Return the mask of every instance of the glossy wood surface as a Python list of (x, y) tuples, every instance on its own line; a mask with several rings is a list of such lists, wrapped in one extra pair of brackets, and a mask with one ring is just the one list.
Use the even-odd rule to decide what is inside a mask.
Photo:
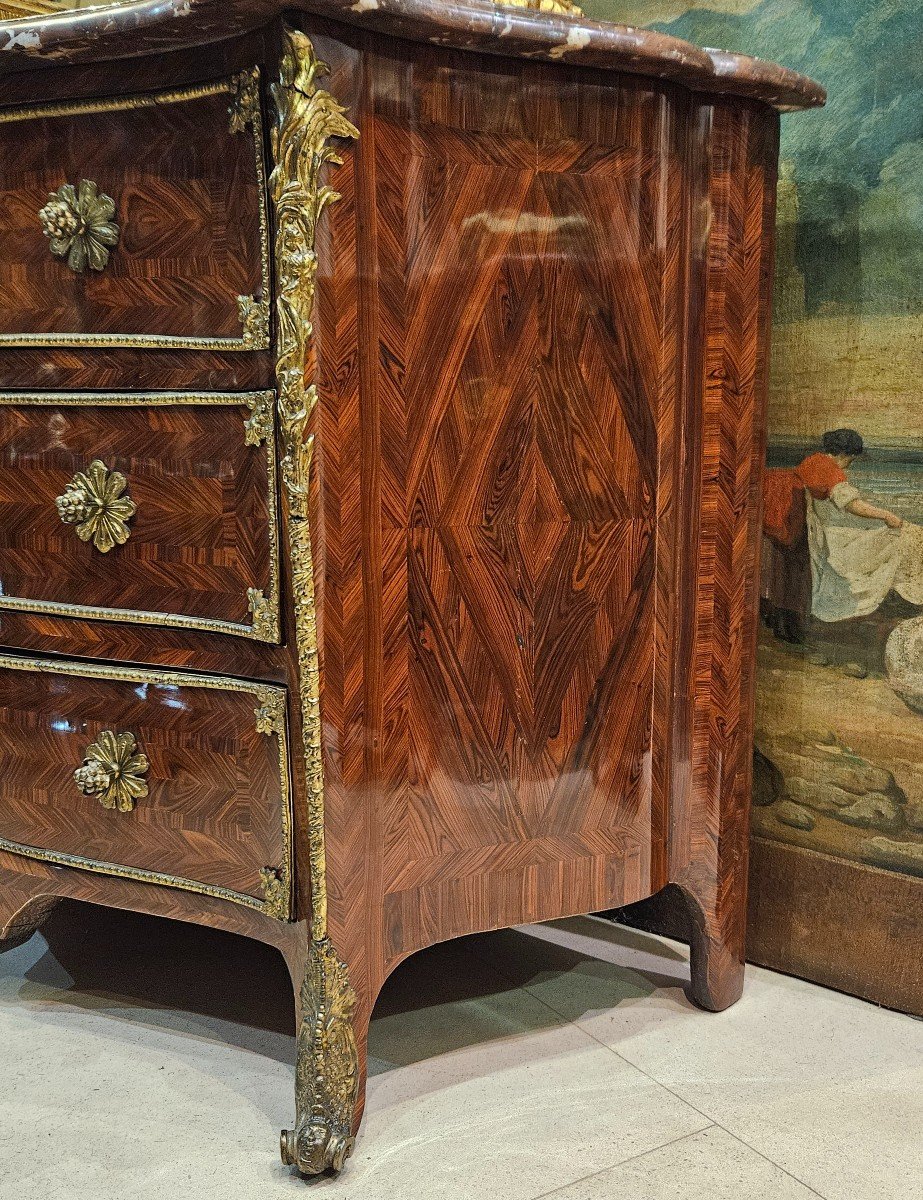
[[(358, 294), (358, 391), (351, 406), (321, 414), (320, 441), (357, 448), (341, 457), (336, 487), (344, 536), (327, 554), (345, 565), (336, 593), (360, 597), (351, 577), (361, 562), (363, 604), (350, 615), (357, 635), (344, 634), (345, 675), (365, 674), (365, 693), (352, 718), (375, 731), (375, 756), (344, 755), (343, 814), (364, 777), (374, 788), (367, 835), (382, 851), (382, 864), (354, 899), (382, 915), (377, 975), (423, 944), (473, 929), (598, 908), (612, 895), (635, 898), (658, 886), (667, 747), (652, 742), (652, 705), (671, 673), (671, 647), (655, 621), (657, 587), (668, 567), (659, 559), (655, 531), (673, 486), (674, 329), (682, 314), (670, 250), (681, 238), (677, 114), (659, 90), (585, 88), (578, 107), (566, 85), (554, 96), (538, 68), (514, 69), (423, 56), (408, 65), (376, 58), (356, 155), (363, 186), (355, 197), (360, 276), (376, 283)], [(345, 873), (354, 849), (339, 846), (339, 796), (329, 797), (331, 873)], [(543, 100), (529, 112), (516, 99), (528, 89)], [(345, 202), (330, 217), (334, 230), (351, 219)], [(329, 337), (335, 353), (349, 352), (340, 334)]]
[(679, 631), (682, 667), (676, 679), (677, 708), (674, 734), (669, 877), (684, 890), (703, 949), (694, 986), (700, 1004), (721, 1009), (738, 998), (742, 987), (746, 913), (746, 873), (751, 776), (760, 496), (765, 450), (765, 413), (772, 289), (778, 119), (761, 107), (727, 102), (696, 106), (690, 149), (697, 187), (707, 195), (709, 220), (703, 260), (691, 262), (703, 305), (695, 313), (691, 389), (693, 419), (686, 428), (686, 452), (693, 465), (679, 580), (683, 603)]
[(673, 883), (695, 924), (693, 993), (704, 1007), (725, 1008), (742, 985), (754, 577), (769, 308), (777, 119), (765, 106), (706, 104), (667, 86), (433, 52), (405, 58), (324, 41), (318, 45), (362, 135), (332, 179), (343, 198), (331, 211), (323, 248), (318, 316), (318, 511), (324, 512), (322, 551), (328, 867), (333, 937), (360, 993), (360, 1030), (382, 980), (404, 955), (441, 937), (627, 903)]
[[(111, 679), (13, 668), (0, 660), (0, 760), (3, 764), (3, 786), (0, 792), (0, 836), (8, 842), (79, 857), (92, 862), (156, 872), (261, 898), (259, 869), (284, 863), (283, 814), (289, 798), (281, 792), (277, 737), (257, 732), (252, 691), (198, 687), (193, 675), (185, 682), (158, 683), (153, 678)], [(95, 795), (82, 795), (72, 775), (101, 731), (132, 732), (148, 763), (148, 793), (131, 812), (107, 810)]]
[[(0, 405), (0, 609), (9, 605), (8, 597), (49, 605), (141, 611), (162, 624), (178, 624), (173, 616), (230, 623), (244, 629), (253, 627), (247, 589), (259, 589), (268, 600), (273, 594), (272, 548), (276, 540), (274, 446), (244, 444), (249, 407), (234, 398), (205, 393), (194, 403), (154, 394), (146, 405), (143, 396), (107, 396), (105, 404), (73, 394), (57, 405), (49, 394), (40, 405), (3, 392)], [(128, 542), (103, 553), (78, 537), (74, 526), (62, 523), (55, 502), (73, 476), (96, 458), (125, 476), (128, 492), (137, 510), (129, 522)]]
[(23, 651), (72, 657), (102, 658), (142, 664), (157, 665), (231, 674), (269, 682), (288, 682), (292, 668), (290, 646), (278, 646), (221, 632), (203, 632), (164, 625), (153, 631), (151, 625), (76, 616), (58, 616), (45, 613), (12, 611), (0, 609), (0, 637), (4, 646)]
[(140, 391), (159, 390), (187, 390), (246, 391), (270, 387), (273, 383), (273, 360), (270, 352), (203, 351), (106, 348), (8, 348), (0, 344), (0, 385), (4, 389), (34, 390), (38, 386), (52, 390), (115, 390), (129, 387)]
[[(382, 0), (375, 16), (346, 12), (332, 0), (305, 0), (305, 7), (348, 20), (303, 19), (328, 73), (321, 80), (359, 129), (326, 179), (340, 197), (327, 207), (317, 233), (317, 289), (307, 380), (317, 383), (311, 512), (320, 663), (328, 936), (358, 998), (351, 1020), (361, 1066), (354, 1129), (362, 1113), (367, 1023), (383, 980), (413, 950), (459, 934), (624, 905), (660, 891), (691, 919), (693, 996), (703, 1007), (723, 1009), (741, 993), (758, 496), (762, 458), (778, 119), (773, 105), (818, 103), (822, 93), (794, 77), (595, 24), (574, 61), (551, 54), (575, 24), (507, 12), (512, 34), (499, 38), (497, 9), (414, 0)], [(297, 982), (309, 956), (310, 855), (317, 850), (301, 753), (292, 755), (295, 922), (286, 923), (207, 897), (0, 856), (0, 924), (20, 935), (61, 894), (240, 929), (280, 947)], [(175, 665), (281, 682), (298, 694), (290, 570), (282, 561), (283, 646), (261, 646), (221, 635), (25, 613), (0, 613), (0, 636), (17, 651)], [(182, 717), (165, 705), (125, 711), (149, 722), (152, 745), (205, 745), (202, 822), (233, 836), (236, 857), (211, 833), (209, 867), (254, 892), (256, 867), (273, 865), (270, 843), (243, 839), (256, 746), (252, 713), (211, 691)], [(270, 354), (0, 350), (0, 382), (10, 387), (260, 387), (270, 381)], [(165, 462), (227, 463), (231, 433), (216, 411), (150, 425), (138, 410), (93, 433), (126, 439), (126, 461), (149, 449), (143, 476), (162, 479)], [(187, 503), (163, 511), (182, 531), (216, 511), (240, 582), (254, 534), (239, 506), (259, 489), (227, 487), (219, 509)], [(84, 38), (58, 37), (49, 53), (83, 60), (126, 35), (83, 18)], [(144, 847), (180, 864), (191, 818), (165, 783), (161, 803), (182, 809), (166, 840)], [(22, 717), (51, 753), (44, 677), (30, 681)], [(134, 6), (139, 46), (182, 34), (184, 15), (167, 7), (162, 26)], [(213, 737), (238, 757), (237, 789), (219, 801), (223, 764), (207, 765)], [(68, 96), (93, 94), (94, 70), (84, 64), (55, 73)], [(207, 70), (184, 50), (163, 67), (171, 87)], [(151, 77), (153, 59), (107, 67), (121, 89)], [(255, 58), (273, 79), (279, 27), (270, 27)], [(255, 820), (273, 809), (264, 759)], [(259, 459), (238, 440), (231, 477)], [(275, 9), (225, 6), (230, 22)], [(299, 704), (289, 710), (291, 746), (300, 746)], [(193, 0), (207, 41), (216, 14)], [(440, 35), (485, 52), (420, 44)], [(16, 820), (28, 827), (30, 807), (14, 787)], [(25, 97), (6, 75), (0, 98)], [(159, 542), (139, 569), (158, 569)], [(540, 44), (552, 62), (520, 56)]]
[[(227, 92), (179, 102), (99, 112), (89, 111), (11, 121), (0, 116), (0, 335), (92, 333), (123, 336), (130, 343), (131, 335), (241, 338), (237, 296), (261, 294), (262, 282), (256, 158), (252, 131), (230, 132)], [(113, 199), (121, 235), (102, 271), (73, 272), (64, 260), (52, 255), (38, 216), (51, 191), (88, 178)]]

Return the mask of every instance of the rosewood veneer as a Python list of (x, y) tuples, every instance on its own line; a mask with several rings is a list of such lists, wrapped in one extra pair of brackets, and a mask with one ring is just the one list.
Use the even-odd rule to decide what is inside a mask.
[(362, 1116), (368, 1019), (385, 977), (414, 950), (457, 935), (627, 905), (668, 887), (693, 918), (692, 996), (709, 1010), (730, 1005), (742, 991), (759, 494), (762, 462), (779, 110), (822, 104), (819, 87), (779, 67), (568, 14), (432, 0), (137, 0), (117, 7), (7, 22), (0, 36), (0, 937), (26, 938), (61, 896), (217, 926), (271, 943), (285, 955), (300, 1002), (295, 1124), (282, 1138), (283, 1159), (308, 1174), (343, 1166)]

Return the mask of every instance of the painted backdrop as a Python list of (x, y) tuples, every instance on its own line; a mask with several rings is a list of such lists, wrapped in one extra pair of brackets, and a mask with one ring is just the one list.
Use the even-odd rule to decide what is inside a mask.
[[(808, 74), (828, 87), (828, 108), (783, 122), (777, 272), (769, 414), (769, 463), (793, 523), (771, 547), (776, 558), (764, 570), (763, 626), (760, 633), (754, 831), (764, 837), (908, 875), (923, 876), (923, 357), (923, 0), (583, 0), (587, 15), (651, 26), (691, 41), (759, 55)], [(865, 452), (854, 459), (855, 439), (830, 439), (823, 454), (821, 435), (846, 429), (861, 436)], [(809, 454), (824, 455), (801, 468)]]

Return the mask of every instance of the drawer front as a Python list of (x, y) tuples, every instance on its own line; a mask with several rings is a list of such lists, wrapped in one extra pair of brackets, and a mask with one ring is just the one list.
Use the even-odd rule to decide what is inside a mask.
[(291, 823), (283, 688), (221, 677), (0, 656), (0, 849), (43, 861), (170, 886), (234, 901), (284, 919), (290, 917)]
[(0, 345), (141, 346), (234, 350), (265, 349), (269, 344), (269, 258), (262, 137), (256, 72), (245, 72), (233, 79), (181, 90), (120, 98), (0, 110)]
[(179, 627), (234, 634), (271, 642), (279, 642), (278, 536), (273, 393), (244, 394), (44, 394), (0, 393), (0, 608)]

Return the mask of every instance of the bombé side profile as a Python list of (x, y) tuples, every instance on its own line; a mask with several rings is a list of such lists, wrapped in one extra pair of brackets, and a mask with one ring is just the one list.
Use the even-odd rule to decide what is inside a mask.
[(214, 926), (269, 943), (285, 956), (297, 1000), (296, 1116), (281, 1138), (282, 1159), (306, 1175), (341, 1169), (353, 1147), (364, 1105), (368, 1024), (384, 979), (414, 951), (459, 935), (615, 908), (659, 894), (688, 915), (694, 1001), (719, 1011), (742, 992), (758, 545), (780, 111), (822, 105), (823, 89), (779, 66), (584, 17), (575, 7), (413, 0), (134, 0), (107, 8), (38, 14), (0, 23), (0, 755), (0, 935), (7, 946), (27, 938), (62, 897)]

